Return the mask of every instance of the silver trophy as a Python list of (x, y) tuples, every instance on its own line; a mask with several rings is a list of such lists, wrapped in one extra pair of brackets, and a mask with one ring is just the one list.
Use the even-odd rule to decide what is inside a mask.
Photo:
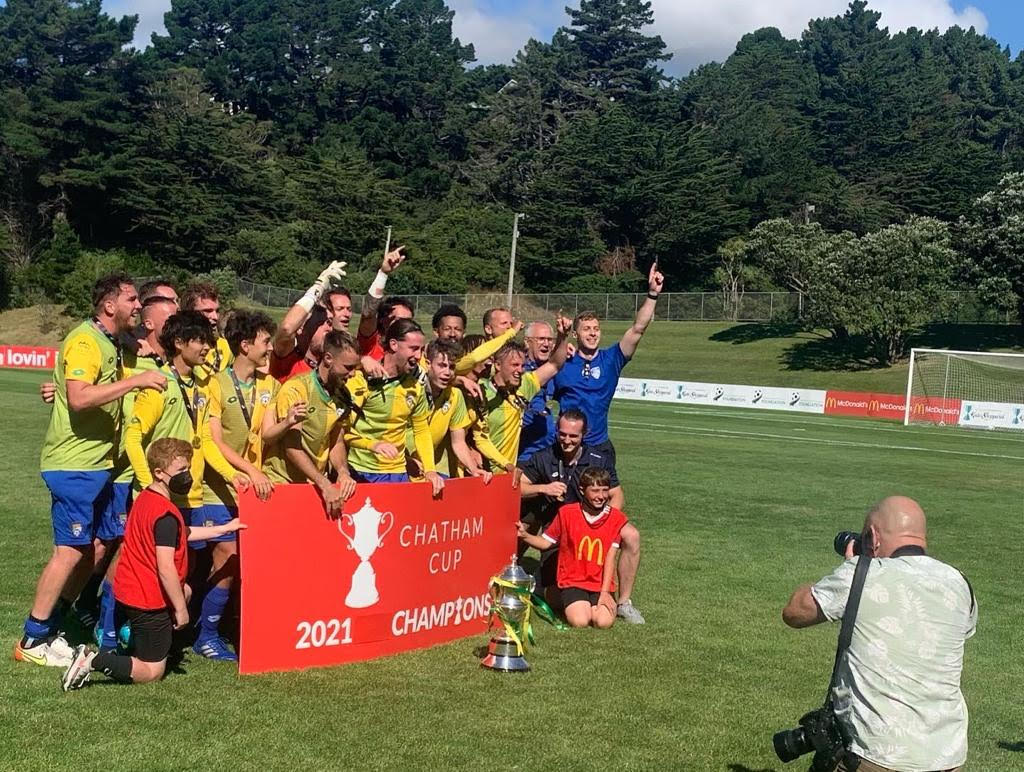
[[(525, 672), (531, 669), (523, 654), (526, 636), (525, 624), (530, 606), (528, 596), (535, 587), (535, 580), (522, 569), (513, 554), (511, 561), (496, 578), (511, 587), (495, 582), (491, 585), (492, 610), (503, 624), (493, 634), (481, 663), (483, 667), (506, 672)], [(507, 626), (514, 629), (520, 639), (519, 643), (509, 634)]]

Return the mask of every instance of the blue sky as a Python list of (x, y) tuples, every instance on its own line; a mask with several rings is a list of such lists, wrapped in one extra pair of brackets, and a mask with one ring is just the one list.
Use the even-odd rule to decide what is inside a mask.
[[(809, 18), (842, 14), (849, 0), (688, 0), (652, 0), (655, 16), (654, 31), (661, 35), (675, 56), (666, 68), (673, 74), (683, 74), (702, 62), (725, 59), (743, 33), (765, 26), (776, 26), (789, 37), (798, 37)], [(446, 0), (456, 12), (455, 33), (465, 42), (473, 42), (481, 63), (509, 61), (530, 36), (548, 40), (553, 30), (565, 21), (564, 5), (574, 0)], [(1015, 56), (1024, 44), (1024, 0), (870, 0), (870, 6), (883, 13), (883, 22), (893, 31), (911, 26), (945, 29), (952, 25), (973, 26), (997, 39), (1002, 44), (1009, 44)], [(104, 8), (114, 15), (137, 13), (141, 17), (135, 42), (141, 46), (148, 44), (151, 31), (162, 30), (162, 14), (170, 6), (170, 0), (106, 0)]]

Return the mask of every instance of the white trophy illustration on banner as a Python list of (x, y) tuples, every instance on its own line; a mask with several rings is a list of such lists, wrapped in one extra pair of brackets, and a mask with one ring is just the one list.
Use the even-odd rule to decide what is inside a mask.
[[(351, 587), (345, 600), (346, 607), (354, 608), (366, 608), (378, 603), (379, 596), (376, 586), (376, 576), (369, 559), (382, 544), (384, 538), (393, 527), (394, 517), (392, 511), (381, 513), (373, 507), (368, 496), (362, 508), (353, 514), (344, 514), (338, 521), (338, 529), (349, 544), (349, 549), (353, 549), (361, 560), (353, 575)], [(343, 527), (346, 521), (351, 522), (354, 532), (353, 537), (346, 533)], [(383, 531), (379, 530), (386, 521)]]

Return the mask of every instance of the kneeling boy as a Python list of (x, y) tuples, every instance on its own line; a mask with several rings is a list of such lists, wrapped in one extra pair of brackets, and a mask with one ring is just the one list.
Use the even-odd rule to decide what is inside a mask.
[(127, 620), (131, 630), (133, 656), (111, 652), (97, 653), (89, 651), (85, 645), (76, 646), (72, 663), (61, 680), (64, 691), (81, 688), (96, 669), (120, 683), (142, 683), (158, 680), (163, 676), (172, 641), (172, 632), (188, 624), (186, 572), (188, 567), (188, 541), (213, 539), (242, 528), (238, 520), (214, 527), (188, 527), (178, 507), (171, 502), (171, 494), (185, 495), (193, 486), (190, 469), (193, 449), (189, 442), (173, 438), (162, 438), (150, 444), (146, 457), (154, 481), (136, 497), (128, 518), (119, 562), (114, 579), (117, 621)]
[(557, 583), (559, 598), (548, 598), (564, 607), (566, 619), (571, 626), (609, 628), (613, 625), (616, 615), (616, 604), (612, 594), (615, 589), (615, 575), (620, 533), (628, 521), (621, 511), (609, 505), (610, 475), (605, 468), (588, 467), (581, 473), (579, 481), (580, 502), (562, 506), (553, 521), (541, 535), (531, 535), (521, 521), (518, 526), (519, 537), (528, 544), (542, 551), (558, 545)]

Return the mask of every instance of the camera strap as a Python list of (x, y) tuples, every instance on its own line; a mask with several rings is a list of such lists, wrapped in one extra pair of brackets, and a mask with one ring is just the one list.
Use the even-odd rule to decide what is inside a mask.
[(826, 706), (831, 706), (833, 688), (835, 687), (839, 666), (850, 645), (866, 576), (872, 559), (862, 554), (858, 559), (842, 620), (833, 670), (825, 702)]

